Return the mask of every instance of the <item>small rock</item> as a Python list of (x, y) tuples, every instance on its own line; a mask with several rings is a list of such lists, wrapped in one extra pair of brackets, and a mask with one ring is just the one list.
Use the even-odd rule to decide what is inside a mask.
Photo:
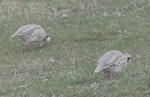
[(48, 62), (53, 63), (55, 62), (53, 58), (49, 59), (48, 58)]
[(69, 16), (65, 13), (63, 13), (62, 16), (63, 19), (67, 18)]

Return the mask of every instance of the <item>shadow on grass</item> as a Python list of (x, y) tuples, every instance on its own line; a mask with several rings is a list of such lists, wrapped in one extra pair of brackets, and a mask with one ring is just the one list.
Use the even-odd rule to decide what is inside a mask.
[[(31, 51), (28, 49), (23, 52), (22, 52), (24, 45), (23, 44), (14, 46), (10, 48), (10, 51), (13, 52), (18, 52), (23, 53), (28, 52), (37, 51), (47, 48), (52, 44), (48, 43), (50, 44), (44, 43), (43, 42), (41, 46), (40, 43), (30, 43), (30, 46), (32, 50)], [(6, 53), (7, 55), (7, 52)]]
[(41, 45), (37, 45), (35, 46), (36, 45), (32, 46), (32, 51), (35, 50), (36, 51), (41, 50), (45, 48), (48, 48), (50, 46), (50, 42), (49, 44), (45, 43)]
[(69, 84), (70, 83), (72, 85), (81, 85), (91, 83), (103, 81), (105, 80), (103, 79), (99, 76), (93, 74), (93, 76), (91, 77), (86, 77), (74, 79), (70, 80)]
[(98, 41), (96, 40), (100, 41), (104, 41), (109, 39), (105, 36), (95, 36), (93, 37), (83, 37), (74, 39), (74, 42), (83, 42), (94, 41)]

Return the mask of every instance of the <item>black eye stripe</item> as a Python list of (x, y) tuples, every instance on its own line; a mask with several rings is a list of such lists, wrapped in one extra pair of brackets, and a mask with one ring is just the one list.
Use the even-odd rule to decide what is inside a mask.
[(129, 60), (133, 59), (129, 57), (130, 58), (127, 58), (128, 63), (129, 61)]
[(50, 36), (45, 36), (47, 37), (43, 40), (45, 40)]

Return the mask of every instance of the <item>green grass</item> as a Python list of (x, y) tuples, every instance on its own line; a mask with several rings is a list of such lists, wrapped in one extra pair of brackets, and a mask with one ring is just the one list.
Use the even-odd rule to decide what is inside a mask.
[[(148, 0), (2, 0), (0, 3), (0, 70), (0, 97), (150, 97), (150, 32), (150, 1)], [(118, 74), (111, 80), (104, 80), (103, 77), (104, 77), (103, 73), (94, 75), (94, 71), (96, 67), (96, 63), (100, 56), (110, 50), (118, 50), (130, 53), (134, 58), (126, 70), (126, 71)], [(34, 51), (22, 53), (21, 52), (24, 43), (18, 38), (12, 39), (9, 37), (21, 26), (27, 24), (38, 24), (44, 27), (50, 36), (52, 41), (47, 45), (42, 42), (30, 44)], [(58, 16), (53, 17), (51, 12), (51, 8), (57, 9)], [(62, 14), (65, 10), (68, 17), (64, 19), (62, 18)], [(52, 58), (56, 61), (51, 64), (48, 60)]]

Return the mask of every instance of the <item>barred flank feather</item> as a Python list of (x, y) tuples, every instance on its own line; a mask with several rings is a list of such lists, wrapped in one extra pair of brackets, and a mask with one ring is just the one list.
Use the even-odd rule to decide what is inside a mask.
[(124, 56), (120, 58), (119, 58), (115, 67), (115, 72), (119, 72), (125, 69), (126, 68), (128, 63), (127, 64), (127, 60)]
[(35, 41), (40, 41), (44, 40), (47, 36), (47, 33), (43, 33), (46, 31), (42, 30), (44, 29), (38, 28), (34, 30), (32, 34), (31, 32), (31, 37), (30, 42)]

